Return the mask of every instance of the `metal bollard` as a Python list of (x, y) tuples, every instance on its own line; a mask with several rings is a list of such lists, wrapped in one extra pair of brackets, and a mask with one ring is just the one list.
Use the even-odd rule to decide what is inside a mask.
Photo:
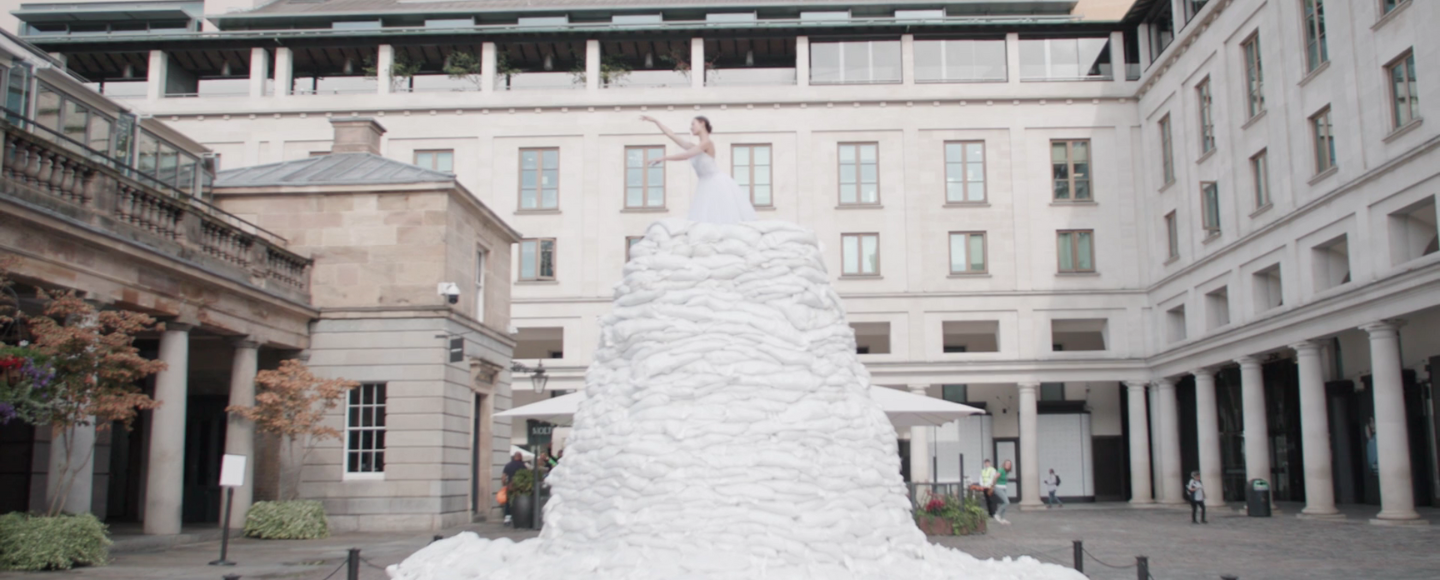
[(1137, 580), (1150, 580), (1150, 575), (1148, 569), (1148, 558), (1145, 556), (1137, 556), (1136, 558)]
[(1074, 569), (1078, 572), (1083, 573), (1083, 556), (1084, 552), (1083, 547), (1083, 542), (1080, 540), (1073, 540), (1073, 551)]
[(438, 535), (434, 535), (432, 539), (432, 543), (444, 539), (443, 535), (436, 534)]
[(228, 574), (221, 577), (225, 580), (240, 580), (242, 576), (235, 574)]
[(358, 548), (351, 548), (348, 550), (347, 563), (347, 580), (359, 580), (360, 568), (360, 554), (361, 550)]

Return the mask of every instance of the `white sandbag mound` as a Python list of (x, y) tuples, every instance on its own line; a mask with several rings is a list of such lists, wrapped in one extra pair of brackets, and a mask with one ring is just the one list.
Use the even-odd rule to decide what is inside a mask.
[(658, 580), (1083, 579), (1076, 571), (1032, 560), (980, 561), (962, 552), (930, 544), (914, 524), (902, 479), (894, 429), (868, 392), (869, 374), (857, 360), (854, 339), (837, 294), (830, 287), (815, 234), (792, 223), (765, 221), (723, 226), (669, 219), (652, 225), (643, 241), (633, 247), (623, 280), (616, 288), (614, 313), (602, 319), (601, 346), (586, 376), (586, 398), (578, 408), (563, 460), (547, 480), (552, 490), (540, 538), (519, 542), (483, 539), (468, 533), (431, 544), (388, 570), (391, 578), (405, 580)]

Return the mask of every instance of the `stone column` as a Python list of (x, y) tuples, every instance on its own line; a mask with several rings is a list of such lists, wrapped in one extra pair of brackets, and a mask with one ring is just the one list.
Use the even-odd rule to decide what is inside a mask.
[(705, 39), (700, 37), (691, 38), (690, 55), (690, 75), (691, 87), (697, 89), (704, 88), (706, 81), (706, 70)]
[(395, 61), (394, 56), (394, 49), (393, 45), (387, 45), (383, 44), (378, 46), (376, 64), (378, 83), (378, 94), (385, 95), (393, 92), (393, 66)]
[(601, 87), (601, 59), (602, 61), (601, 49), (599, 41), (595, 39), (590, 39), (586, 41), (586, 90), (591, 91), (599, 90)]
[[(53, 429), (50, 444), (46, 500), (53, 503), (57, 496), (62, 494), (60, 512), (75, 514), (90, 512), (92, 508), (94, 465), (95, 424), (74, 426), (72, 441), (63, 429)], [(61, 489), (67, 481), (71, 481), (68, 489)]]
[(1020, 505), (1024, 507), (1039, 507), (1044, 505), (1041, 500), (1039, 487), (1040, 483), (1038, 454), (1037, 401), (1040, 384), (1035, 382), (1019, 384), (1019, 422), (1020, 438), (1019, 445), (1021, 501)]
[(1020, 80), (1020, 54), (1019, 43), (1020, 41), (1018, 32), (1010, 32), (1006, 34), (1005, 41), (1007, 68), (1007, 82), (1011, 84), (1019, 84)]
[(152, 412), (150, 430), (145, 502), (143, 517), (143, 533), (153, 535), (172, 535), (180, 533), (182, 517), (183, 470), (187, 391), (189, 325), (169, 322), (160, 340), (159, 359), (167, 364), (167, 368), (156, 375), (154, 399), (161, 405)]
[[(931, 472), (932, 458), (929, 445), (931, 432), (931, 428), (927, 426), (911, 426), (910, 431), (910, 467), (911, 481), (917, 483), (934, 481), (934, 477)], [(928, 385), (917, 385), (908, 385), (908, 390), (913, 394), (920, 396), (927, 396)]]
[(1271, 482), (1271, 461), (1269, 448), (1268, 425), (1262, 368), (1258, 359), (1250, 356), (1245, 356), (1235, 359), (1241, 368), (1242, 411), (1246, 475), (1245, 485), (1247, 490), (1251, 480), (1259, 478)]
[(1378, 455), (1381, 502), (1381, 510), (1372, 523), (1383, 524), (1423, 523), (1414, 507), (1412, 472), (1402, 381), (1401, 356), (1398, 338), (1399, 323), (1394, 321), (1383, 321), (1364, 325), (1361, 329), (1369, 333), (1375, 422), (1375, 433)]
[(1130, 468), (1132, 495), (1131, 504), (1152, 504), (1151, 468), (1149, 444), (1149, 431), (1145, 401), (1146, 383), (1139, 381), (1126, 381), (1128, 400), (1128, 413)]
[(251, 49), (249, 68), (249, 97), (258, 98), (265, 96), (266, 82), (269, 78), (270, 62), (269, 52), (264, 48), (257, 47)]
[(169, 62), (168, 55), (162, 50), (150, 50), (147, 77), (147, 99), (153, 101), (158, 100), (165, 97)]
[(287, 47), (276, 47), (274, 61), (274, 79), (275, 83), (274, 96), (283, 98), (291, 95), (293, 90), (293, 54), (291, 49)]
[(915, 83), (914, 34), (904, 34), (901, 36), (902, 78), (902, 86), (913, 86)]
[(796, 62), (796, 82), (798, 87), (806, 87), (810, 85), (810, 55), (809, 40), (808, 36), (798, 36), (796, 40), (797, 61)]
[(1160, 409), (1159, 399), (1155, 386), (1152, 384), (1147, 386), (1147, 391), (1149, 403), (1148, 408), (1150, 454), (1151, 460), (1151, 479), (1154, 498), (1158, 503), (1165, 503), (1167, 487), (1163, 485), (1164, 475), (1166, 473), (1165, 464), (1168, 458), (1164, 452), (1165, 446), (1162, 438), (1163, 424)]
[(1206, 367), (1192, 371), (1195, 380), (1196, 392), (1197, 434), (1201, 478), (1206, 490), (1205, 504), (1209, 507), (1224, 507), (1222, 461), (1215, 379), (1214, 372)]
[(482, 44), (481, 59), (481, 92), (494, 92), (496, 89), (498, 65), (498, 50), (494, 42), (486, 42)]
[(1335, 507), (1334, 497), (1328, 416), (1319, 345), (1310, 341), (1303, 341), (1290, 346), (1296, 351), (1298, 370), (1303, 462), (1305, 479), (1306, 506), (1299, 515), (1306, 517), (1338, 516), (1338, 511)]
[(1110, 33), (1110, 50), (1113, 80), (1117, 82), (1125, 82), (1126, 76), (1124, 53), (1124, 32), (1119, 31), (1115, 31)]
[(1178, 415), (1178, 407), (1174, 380), (1163, 378), (1156, 381), (1155, 389), (1161, 420), (1158, 430), (1159, 456), (1164, 457), (1159, 485), (1163, 490), (1161, 502), (1167, 504), (1177, 504), (1184, 503), (1184, 488), (1185, 476), (1182, 472)]
[[(254, 484), (253, 480), (254, 466), (257, 460), (255, 453), (255, 427), (253, 422), (232, 413), (228, 415), (224, 453), (246, 456), (245, 485), (235, 489), (230, 523), (232, 528), (243, 528), (253, 497)], [(255, 402), (256, 379), (258, 360), (258, 343), (245, 337), (232, 341), (235, 350), (232, 366), (229, 399), (229, 406), (253, 406)]]

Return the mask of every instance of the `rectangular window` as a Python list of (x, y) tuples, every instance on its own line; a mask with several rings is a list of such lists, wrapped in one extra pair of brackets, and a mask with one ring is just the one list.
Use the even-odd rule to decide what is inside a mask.
[(1095, 272), (1093, 250), (1093, 230), (1062, 230), (1057, 232), (1058, 260), (1058, 269), (1060, 273), (1086, 273)]
[(386, 383), (366, 383), (348, 391), (346, 431), (346, 473), (383, 473), (385, 467)]
[(1262, 150), (1250, 159), (1253, 183), (1255, 204), (1257, 209), (1268, 206), (1271, 202), (1268, 181), (1268, 165), (1267, 150)]
[(873, 84), (898, 83), (902, 81), (901, 44), (898, 40), (879, 41), (823, 42), (811, 43), (811, 84)]
[(1150, 41), (1151, 63), (1157, 61), (1164, 51), (1174, 40), (1175, 30), (1172, 6), (1170, 2), (1156, 2), (1152, 14), (1143, 22), (1148, 25)]
[(626, 182), (625, 208), (663, 208), (665, 203), (665, 169), (663, 162), (651, 166), (649, 162), (664, 158), (665, 150), (663, 146), (634, 146), (625, 148)]
[(1265, 109), (1263, 90), (1263, 69), (1261, 60), (1260, 43), (1258, 35), (1243, 43), (1243, 47), (1245, 62), (1247, 94), (1247, 109), (1248, 117), (1253, 118)]
[(773, 207), (772, 184), (772, 147), (767, 144), (755, 144), (751, 145), (732, 145), (732, 174), (736, 182), (750, 197), (752, 205), (756, 207)]
[(1173, 260), (1179, 258), (1179, 239), (1177, 218), (1176, 213), (1172, 211), (1164, 217), (1167, 238), (1168, 252), (1168, 259)]
[(520, 176), (519, 185), (519, 210), (551, 210), (558, 209), (558, 190), (559, 148), (526, 148), (519, 151)]
[(1201, 147), (1202, 153), (1207, 153), (1213, 150), (1216, 144), (1213, 114), (1213, 102), (1210, 83), (1207, 76), (1196, 88), (1199, 112)]
[(1065, 401), (1065, 394), (1064, 383), (1041, 383), (1039, 393), (1039, 401)]
[(1311, 117), (1312, 136), (1314, 141), (1314, 155), (1316, 170), (1316, 174), (1322, 173), (1336, 166), (1336, 159), (1335, 142), (1333, 134), (1333, 128), (1330, 117), (1330, 108), (1326, 107), (1318, 113)]
[(950, 237), (950, 274), (954, 275), (973, 274), (982, 274), (987, 272), (985, 238), (985, 232), (951, 232)]
[(474, 318), (483, 323), (485, 320), (485, 279), (488, 253), (482, 249), (477, 251), (476, 258), (476, 269), (474, 278), (475, 294), (475, 311)]
[(1003, 82), (1007, 80), (1006, 46), (1004, 40), (966, 40), (960, 39), (938, 40), (918, 40), (914, 42), (916, 83), (974, 82)]
[(554, 238), (525, 239), (520, 242), (520, 265), (519, 279), (523, 281), (548, 281), (555, 280), (555, 248), (556, 242)]
[(878, 234), (842, 234), (842, 259), (843, 263), (842, 274), (846, 276), (876, 276), (880, 274), (878, 247)]
[(1326, 37), (1323, 0), (1301, 0), (1303, 5), (1307, 63), (1309, 71), (1314, 71), (1322, 64), (1328, 61), (1328, 52)]
[(1216, 182), (1201, 182), (1202, 196), (1202, 213), (1203, 225), (1208, 237), (1219, 235), (1221, 231), (1221, 224), (1219, 203), (1218, 186)]
[(453, 172), (453, 150), (419, 150), (414, 152), (414, 164), (421, 167), (432, 170), (447, 173)]
[(62, 107), (62, 127), (63, 135), (76, 143), (87, 144), (87, 129), (89, 122), (89, 109), (82, 104), (66, 98)]
[(878, 143), (842, 143), (838, 145), (839, 169), (839, 196), (841, 205), (879, 205)]
[(1049, 38), (1020, 40), (1020, 80), (1047, 80), (1051, 81), (1078, 80), (1113, 80), (1110, 40), (1105, 37), (1090, 38)]
[(1184, 0), (1184, 4), (1186, 9), (1186, 21), (1188, 22), (1196, 16), (1210, 0)]
[(1404, 3), (1410, 0), (1381, 0), (1382, 14), (1388, 14)]
[(43, 83), (38, 83), (34, 121), (41, 126), (56, 131), (60, 131), (60, 121), (62, 101), (61, 93), (55, 89)]
[(642, 236), (627, 236), (625, 240), (626, 248), (626, 262), (630, 261), (632, 257), (632, 251), (635, 245), (645, 238)]
[(1160, 120), (1162, 164), (1164, 183), (1168, 185), (1175, 181), (1175, 168), (1173, 154), (1173, 147), (1172, 128), (1170, 116), (1168, 114)]
[(951, 402), (960, 403), (964, 403), (968, 401), (968, 386), (963, 384), (957, 385), (942, 385), (942, 399)]
[(946, 188), (946, 203), (982, 202), (986, 201), (985, 170), (985, 145), (983, 141), (949, 142), (944, 143)]
[(1054, 185), (1053, 192), (1055, 201), (1091, 201), (1090, 140), (1058, 140), (1051, 143), (1052, 153), (1052, 173)]
[(1402, 127), (1420, 117), (1419, 98), (1417, 89), (1415, 57), (1413, 51), (1392, 62), (1387, 68), (1391, 88), (1393, 116), (1393, 126), (1397, 128)]

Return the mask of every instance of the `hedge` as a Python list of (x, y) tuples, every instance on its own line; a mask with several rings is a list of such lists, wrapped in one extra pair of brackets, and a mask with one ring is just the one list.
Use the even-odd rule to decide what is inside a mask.
[(244, 528), (244, 535), (264, 539), (314, 539), (325, 538), (329, 536), (328, 522), (322, 504), (313, 500), (298, 500), (279, 502), (257, 502), (253, 504), (248, 513)]
[(38, 516), (22, 513), (11, 513), (0, 516), (0, 569), (33, 571), (46, 570), (65, 570), (84, 565), (104, 565), (108, 559), (108, 548), (112, 543), (107, 536), (107, 527), (92, 514), (66, 515), (52, 517)]

